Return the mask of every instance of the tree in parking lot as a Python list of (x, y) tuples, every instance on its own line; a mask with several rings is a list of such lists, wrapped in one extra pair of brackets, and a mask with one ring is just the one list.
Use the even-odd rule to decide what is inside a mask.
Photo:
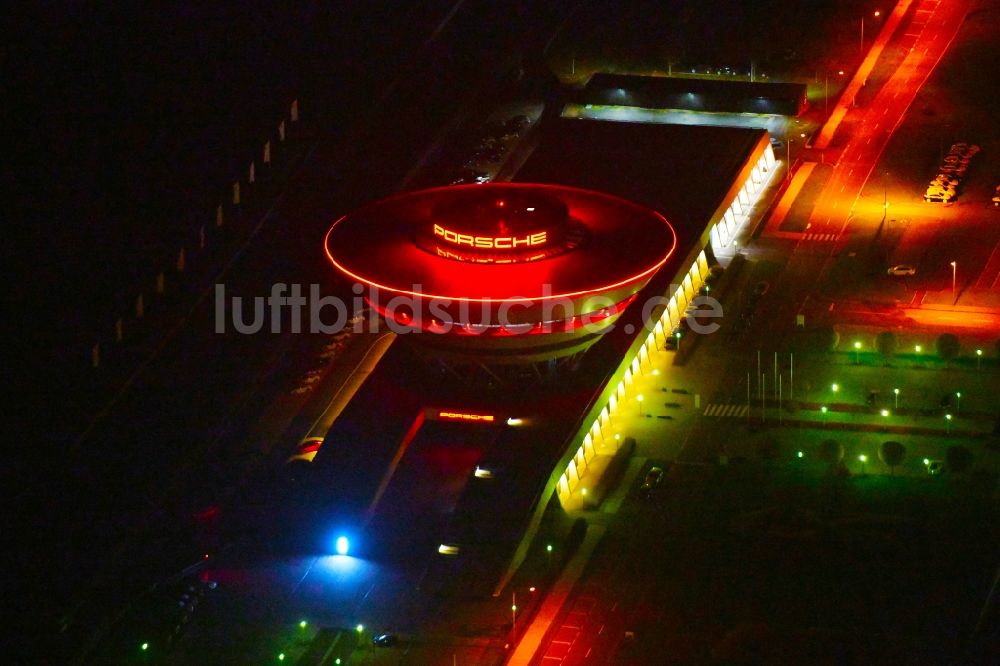
[(958, 356), (960, 349), (960, 343), (958, 339), (954, 334), (946, 333), (939, 336), (936, 341), (936, 349), (939, 356), (944, 360), (952, 360)]
[(818, 453), (820, 459), (828, 463), (833, 469), (841, 462), (844, 456), (844, 448), (842, 444), (832, 439), (828, 439), (823, 441), (820, 445)]
[(899, 441), (886, 441), (881, 444), (879, 448), (879, 457), (883, 463), (890, 467), (890, 473), (894, 476), (894, 470), (896, 466), (900, 465), (905, 457), (906, 449)]
[(883, 358), (883, 362), (887, 364), (895, 354), (898, 347), (898, 340), (896, 334), (890, 331), (883, 331), (878, 334), (876, 338), (876, 347)]
[(836, 347), (839, 341), (839, 335), (830, 325), (821, 327), (809, 329), (797, 329), (792, 340), (793, 350), (800, 353), (811, 352), (820, 353), (833, 351)]

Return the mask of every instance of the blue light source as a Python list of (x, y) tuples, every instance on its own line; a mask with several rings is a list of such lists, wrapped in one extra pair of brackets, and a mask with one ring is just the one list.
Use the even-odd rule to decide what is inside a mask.
[(348, 553), (350, 544), (348, 538), (344, 536), (341, 536), (336, 539), (335, 547), (337, 555), (347, 555)]

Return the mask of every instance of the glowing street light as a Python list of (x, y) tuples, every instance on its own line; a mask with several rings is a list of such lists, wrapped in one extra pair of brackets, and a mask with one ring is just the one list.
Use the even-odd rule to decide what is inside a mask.
[(976, 349), (977, 363), (977, 370), (981, 370), (981, 360), (983, 353), (982, 349)]
[(889, 410), (885, 409), (882, 409), (880, 412), (881, 416), (886, 417), (888, 417), (890, 414)]
[[(862, 16), (860, 20), (860, 51), (862, 58), (864, 54), (864, 16)], [(873, 16), (876, 18), (880, 17), (881, 13), (879, 10), (873, 11)]]
[(831, 386), (831, 391), (835, 393), (839, 391), (839, 384), (835, 383), (834, 382)]
[(952, 283), (953, 299), (957, 297), (957, 292), (956, 287), (957, 283), (956, 279), (957, 275), (957, 261), (951, 261), (950, 264), (952, 268), (953, 278)]
[(900, 390), (899, 388), (895, 388), (893, 389), (894, 397), (894, 402), (895, 400), (894, 407), (897, 411), (898, 409), (898, 405)]
[(349, 551), (350, 544), (348, 538), (345, 536), (341, 536), (336, 539), (335, 545), (335, 550), (338, 555), (347, 555)]
[(922, 345), (918, 344), (916, 344), (914, 348), (915, 352), (919, 354), (920, 353), (922, 352)]
[(948, 413), (945, 416), (946, 424), (947, 428), (947, 432), (950, 433), (950, 429), (952, 420), (953, 418), (952, 414)]
[(961, 396), (962, 396), (961, 392), (956, 392), (956, 411), (959, 415), (960, 413), (960, 404)]
[(642, 416), (643, 414), (642, 407), (643, 399), (644, 399), (642, 394), (638, 394), (637, 397), (639, 411), (639, 415)]
[(855, 341), (853, 345), (856, 352), (856, 364), (860, 364), (860, 352), (861, 346), (862, 346), (860, 341)]
[(858, 456), (858, 460), (861, 462), (862, 474), (865, 474), (865, 464), (867, 460), (867, 456), (864, 454), (862, 454)]

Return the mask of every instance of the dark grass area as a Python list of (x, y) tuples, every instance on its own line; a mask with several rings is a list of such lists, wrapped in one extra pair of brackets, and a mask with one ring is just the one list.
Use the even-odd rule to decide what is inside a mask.
[[(753, 60), (756, 74), (782, 79), (807, 76), (814, 79), (817, 68), (853, 68), (860, 53), (860, 17), (874, 11), (876, 4), (864, 0), (795, 2), (791, 0), (768, 0), (761, 2), (694, 3), (681, 0), (662, 2), (637, 0), (623, 3), (591, 2), (581, 5), (571, 18), (550, 51), (550, 60), (559, 75), (583, 75), (591, 71), (647, 71), (652, 69), (666, 73), (670, 62), (674, 71), (695, 69), (702, 72), (726, 67), (746, 77)], [(879, 26), (873, 16), (864, 26), (869, 44)]]
[(989, 587), (998, 543), (992, 504), (965, 479), (920, 479), (880, 476), (833, 477), (820, 468), (804, 468), (794, 463), (735, 461), (725, 470), (674, 468), (664, 502), (656, 508), (658, 528), (666, 531), (663, 550), (647, 558), (658, 565), (650, 602), (664, 607), (660, 619), (674, 617), (684, 632), (659, 631), (646, 647), (667, 649), (683, 641), (687, 654), (713, 655), (722, 660), (757, 654), (764, 662), (833, 658), (832, 663), (889, 663), (912, 658), (938, 660), (957, 653), (969, 635)]

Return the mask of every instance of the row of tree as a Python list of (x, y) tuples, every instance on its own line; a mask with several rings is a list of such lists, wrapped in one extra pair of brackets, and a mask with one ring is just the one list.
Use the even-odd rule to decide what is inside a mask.
[[(971, 468), (974, 457), (972, 451), (965, 446), (955, 445), (947, 449), (945, 462), (948, 469), (956, 473), (965, 473)], [(902, 464), (906, 456), (906, 447), (901, 443), (894, 440), (884, 441), (879, 447), (878, 454), (880, 460), (890, 468), (890, 472), (893, 476), (895, 468)], [(818, 453), (820, 459), (828, 463), (835, 469), (841, 465), (845, 454), (843, 445), (833, 439), (827, 439), (821, 443)]]

